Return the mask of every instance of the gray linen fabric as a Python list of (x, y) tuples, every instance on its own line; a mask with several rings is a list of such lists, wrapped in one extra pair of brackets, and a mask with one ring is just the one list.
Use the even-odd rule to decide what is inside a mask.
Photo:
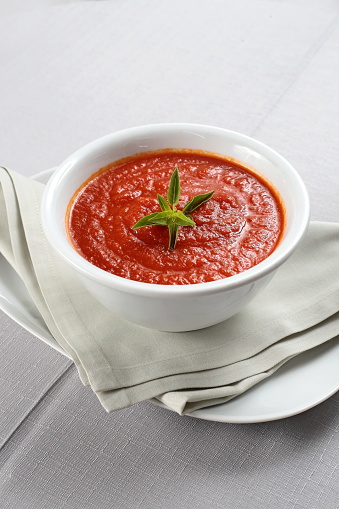
[[(14, 406), (9, 393), (0, 393), (0, 415), (11, 416), (12, 423), (19, 422), (18, 413), (21, 406), (39, 392), (39, 378), (31, 366), (38, 362), (39, 371), (44, 373), (44, 379), (40, 381), (46, 388), (45, 394), (17, 427), (1, 451), (0, 460), (0, 509), (246, 509), (336, 509), (338, 505), (338, 395), (305, 413), (280, 421), (243, 425), (210, 422), (179, 415), (146, 402), (106, 415), (93, 394), (81, 385), (74, 366), (68, 368), (56, 384), (48, 384), (46, 379), (49, 372), (52, 378), (66, 360), (50, 348), (23, 331), (17, 331), (16, 339), (21, 341), (22, 349), (17, 356), (17, 364), (25, 370), (15, 396), (27, 397)], [(9, 350), (4, 359), (6, 368), (2, 375), (9, 378), (12, 357)]]

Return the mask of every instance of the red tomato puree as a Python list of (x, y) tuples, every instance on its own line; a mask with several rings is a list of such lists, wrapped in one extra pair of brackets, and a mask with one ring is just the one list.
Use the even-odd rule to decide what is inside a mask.
[[(88, 261), (106, 271), (125, 278), (150, 283), (178, 285), (207, 282), (229, 277), (250, 268), (265, 259), (277, 246), (282, 236), (284, 227), (284, 210), (282, 202), (276, 190), (260, 176), (229, 159), (202, 151), (166, 149), (161, 151), (151, 152), (124, 159), (106, 166), (90, 177), (75, 194), (70, 204), (67, 218), (69, 235), (75, 249)], [(170, 175), (178, 166), (181, 182), (181, 195), (177, 208), (181, 209), (194, 195), (215, 191), (213, 197), (190, 214), (196, 225), (179, 227), (179, 234), (175, 249), (168, 250), (168, 227), (155, 225), (134, 230), (132, 226), (145, 215), (160, 211), (157, 194), (167, 197)]]

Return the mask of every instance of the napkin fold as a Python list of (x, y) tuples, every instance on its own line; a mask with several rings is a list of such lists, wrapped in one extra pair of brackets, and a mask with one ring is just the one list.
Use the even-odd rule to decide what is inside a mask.
[(23, 281), (53, 337), (72, 358), (85, 385), (90, 385), (107, 412), (120, 409), (150, 398), (156, 398), (180, 414), (226, 401), (242, 393), (269, 376), (292, 357), (330, 340), (337, 341), (339, 332), (339, 223), (312, 222), (300, 247), (277, 273), (269, 284), (254, 301), (238, 314), (222, 323), (202, 330), (181, 333), (159, 332), (129, 323), (105, 308), (86, 291), (73, 271), (52, 250), (46, 240), (42, 229), (40, 215), (40, 203), (44, 185), (5, 168), (0, 168), (0, 251)]

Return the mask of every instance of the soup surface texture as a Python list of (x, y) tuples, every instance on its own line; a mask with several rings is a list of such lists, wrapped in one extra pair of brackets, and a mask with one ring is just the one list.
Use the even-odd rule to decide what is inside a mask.
[[(274, 251), (282, 236), (284, 227), (284, 212), (282, 202), (274, 188), (253, 172), (228, 159), (205, 152), (170, 149), (139, 155), (113, 163), (100, 170), (84, 183), (71, 200), (67, 216), (67, 225), (70, 238), (75, 249), (88, 261), (106, 271), (125, 278), (148, 283), (179, 285), (207, 282), (229, 277), (258, 264)], [(197, 225), (180, 227), (175, 249), (168, 249), (168, 227), (155, 225), (134, 230), (132, 226), (145, 215), (160, 211), (157, 194), (166, 197), (172, 172), (177, 167), (179, 171), (181, 186), (180, 200), (177, 208), (181, 209), (195, 195), (216, 191), (211, 199), (192, 212), (191, 216)]]

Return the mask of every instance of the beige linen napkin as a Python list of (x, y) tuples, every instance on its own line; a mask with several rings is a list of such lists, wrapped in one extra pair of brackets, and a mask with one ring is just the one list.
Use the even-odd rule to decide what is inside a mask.
[(301, 246), (288, 262), (280, 269), (266, 289), (244, 310), (223, 323), (203, 330), (181, 333), (157, 332), (127, 322), (107, 310), (86, 292), (71, 269), (53, 253), (43, 234), (40, 218), (40, 201), (44, 185), (4, 168), (0, 168), (0, 251), (22, 279), (54, 338), (71, 356), (78, 369), (82, 383), (90, 385), (107, 411), (119, 409), (150, 398), (156, 397), (180, 414), (225, 401), (241, 393), (267, 377), (293, 356), (330, 340), (336, 341), (339, 330), (339, 223), (312, 223)]

